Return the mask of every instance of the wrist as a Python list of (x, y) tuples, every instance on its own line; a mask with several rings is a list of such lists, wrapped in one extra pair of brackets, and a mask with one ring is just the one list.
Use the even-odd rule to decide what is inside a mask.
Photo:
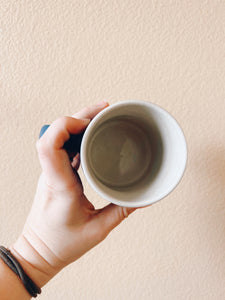
[(60, 271), (56, 269), (51, 266), (33, 247), (27, 240), (22, 234), (11, 247), (8, 248), (13, 255), (19, 262), (27, 275), (32, 279), (37, 286), (41, 288), (59, 272)]

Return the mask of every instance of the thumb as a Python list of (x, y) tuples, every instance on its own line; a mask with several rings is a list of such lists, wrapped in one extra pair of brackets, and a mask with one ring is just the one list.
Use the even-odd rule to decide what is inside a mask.
[(133, 212), (138, 208), (135, 208), (118, 206), (112, 203), (99, 210), (97, 214), (94, 216), (95, 220), (98, 224), (98, 228), (100, 228), (102, 239), (103, 239), (117, 226), (126, 218)]

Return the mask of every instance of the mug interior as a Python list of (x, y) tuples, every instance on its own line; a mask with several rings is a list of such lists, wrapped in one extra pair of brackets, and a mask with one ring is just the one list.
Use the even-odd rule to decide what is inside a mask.
[(139, 207), (148, 205), (161, 199), (173, 190), (180, 180), (183, 174), (185, 168), (187, 156), (186, 143), (183, 133), (179, 125), (171, 115), (161, 108), (148, 102), (136, 101), (125, 101), (108, 107), (95, 117), (88, 127), (84, 135), (81, 146), (81, 163), (85, 176), (93, 188), (105, 199), (116, 204), (129, 207)]
[(134, 188), (137, 183), (144, 178), (149, 171), (151, 160), (151, 142), (149, 134), (145, 128), (144, 124), (135, 117), (129, 117), (126, 115), (122, 115), (108, 120), (101, 124), (96, 128), (94, 133), (91, 137), (88, 144), (87, 152), (88, 161), (92, 171), (101, 183), (115, 190), (121, 190), (126, 187), (130, 189)]

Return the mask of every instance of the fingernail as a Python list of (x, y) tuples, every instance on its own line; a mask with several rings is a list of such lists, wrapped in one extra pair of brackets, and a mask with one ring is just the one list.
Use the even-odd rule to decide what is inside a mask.
[(79, 167), (80, 161), (80, 155), (78, 154), (73, 158), (72, 165), (74, 169), (75, 167), (75, 169)]
[(105, 101), (102, 101), (98, 103), (97, 104), (96, 106), (100, 107), (104, 107), (110, 104), (108, 102), (104, 100)]

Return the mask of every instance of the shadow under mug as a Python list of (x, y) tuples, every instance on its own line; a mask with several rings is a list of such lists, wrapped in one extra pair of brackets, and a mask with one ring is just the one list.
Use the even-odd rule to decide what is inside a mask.
[[(90, 123), (84, 133), (78, 136), (72, 136), (70, 140), (63, 145), (66, 149), (75, 153), (80, 151), (81, 159), (81, 164), (85, 177), (94, 190), (105, 199), (117, 205), (128, 207), (141, 207), (149, 205), (160, 200), (166, 196), (175, 188), (182, 178), (186, 166), (187, 158), (187, 147), (184, 135), (176, 120), (166, 111), (157, 105), (148, 102), (140, 101), (124, 101), (112, 105), (100, 112)], [(41, 136), (49, 125), (45, 125), (41, 131), (40, 136)]]

